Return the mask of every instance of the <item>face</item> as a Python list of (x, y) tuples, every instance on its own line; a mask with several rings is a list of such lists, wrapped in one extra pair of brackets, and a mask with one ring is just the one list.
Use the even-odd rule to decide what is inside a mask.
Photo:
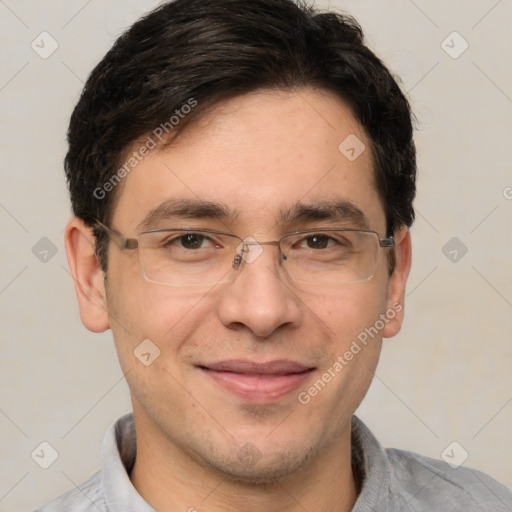
[[(138, 430), (159, 440), (162, 451), (182, 455), (240, 480), (261, 481), (292, 474), (336, 444), (348, 440), (350, 419), (368, 389), (380, 353), (382, 337), (392, 336), (400, 329), (403, 294), (409, 266), (409, 235), (404, 229), (396, 234), (397, 269), (390, 278), (387, 265), (388, 249), (381, 250), (379, 266), (372, 280), (337, 286), (300, 284), (290, 280), (274, 246), (264, 244), (262, 254), (251, 263), (243, 262), (238, 270), (231, 270), (230, 278), (212, 287), (173, 287), (147, 282), (140, 273), (135, 251), (122, 251), (111, 242), (105, 292), (97, 276), (99, 309), (81, 299), (82, 319), (91, 330), (112, 329), (120, 361), (130, 387)], [(169, 149), (151, 151), (125, 179), (110, 226), (131, 238), (141, 233), (139, 225), (149, 213), (168, 201), (210, 202), (220, 205), (233, 215), (215, 218), (190, 212), (177, 216), (169, 209), (152, 219), (147, 229), (188, 227), (214, 229), (261, 241), (275, 240), (292, 231), (329, 227), (368, 228), (386, 237), (384, 209), (374, 184), (372, 156), (367, 148), (356, 160), (347, 158), (338, 148), (350, 134), (370, 148), (370, 142), (346, 105), (336, 96), (326, 91), (305, 89), (298, 92), (261, 91), (225, 102), (181, 135)], [(313, 208), (337, 201), (351, 207), (352, 215), (294, 216), (299, 204)], [(147, 338), (159, 349), (160, 355), (147, 367), (133, 353)]]

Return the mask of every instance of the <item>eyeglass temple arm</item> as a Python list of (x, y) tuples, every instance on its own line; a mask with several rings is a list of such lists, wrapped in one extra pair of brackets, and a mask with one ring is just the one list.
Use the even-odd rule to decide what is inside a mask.
[(95, 227), (107, 233), (117, 244), (121, 250), (132, 250), (138, 248), (138, 240), (124, 237), (122, 234), (105, 225), (96, 219), (94, 219), (96, 223)]
[(379, 239), (379, 243), (380, 247), (385, 248), (387, 248), (394, 247), (395, 243), (394, 237), (392, 236), (390, 236), (390, 237), (382, 239)]

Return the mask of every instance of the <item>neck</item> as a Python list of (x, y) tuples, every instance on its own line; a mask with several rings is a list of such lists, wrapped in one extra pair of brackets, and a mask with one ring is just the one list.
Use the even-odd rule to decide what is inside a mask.
[(307, 510), (321, 510), (327, 512), (350, 512), (357, 498), (357, 488), (351, 465), (350, 423), (338, 438), (313, 460), (293, 474), (271, 482), (255, 483), (236, 481), (199, 461), (173, 443), (155, 428), (149, 428), (144, 419), (136, 415), (137, 443), (137, 457), (130, 476), (133, 485), (148, 504), (160, 512), (179, 510), (194, 512), (205, 510), (212, 512), (243, 510), (247, 512), (297, 512)]

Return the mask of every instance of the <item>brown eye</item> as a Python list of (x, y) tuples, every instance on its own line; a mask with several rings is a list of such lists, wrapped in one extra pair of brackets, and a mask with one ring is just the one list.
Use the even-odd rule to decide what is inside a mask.
[(190, 233), (192, 234), (187, 234), (182, 236), (178, 239), (182, 246), (186, 249), (196, 249), (201, 248), (202, 244), (205, 239), (206, 238), (202, 235), (194, 233)]
[(326, 235), (322, 235), (316, 234), (317, 235), (310, 236), (306, 238), (307, 246), (308, 248), (313, 249), (324, 249), (328, 247), (329, 245), (330, 237)]
[(186, 233), (175, 236), (168, 237), (160, 242), (159, 245), (164, 248), (171, 249), (175, 248), (180, 249), (191, 250), (204, 249), (209, 247), (208, 242), (211, 245), (216, 245), (213, 241), (206, 236), (200, 233)]

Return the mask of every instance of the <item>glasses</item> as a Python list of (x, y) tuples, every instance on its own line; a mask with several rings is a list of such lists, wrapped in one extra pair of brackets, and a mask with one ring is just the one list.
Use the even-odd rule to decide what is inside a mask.
[(381, 239), (378, 233), (370, 230), (321, 228), (284, 234), (278, 241), (259, 242), (251, 238), (242, 239), (235, 235), (208, 229), (156, 229), (144, 232), (137, 238), (129, 238), (97, 221), (96, 228), (104, 232), (123, 250), (137, 251), (138, 261), (142, 275), (147, 281), (168, 286), (210, 286), (233, 279), (243, 262), (250, 264), (262, 254), (264, 244), (278, 247), (279, 263), (291, 280), (300, 283), (314, 285), (340, 285), (368, 281), (375, 275), (380, 259), (380, 250), (394, 247), (394, 237)]

